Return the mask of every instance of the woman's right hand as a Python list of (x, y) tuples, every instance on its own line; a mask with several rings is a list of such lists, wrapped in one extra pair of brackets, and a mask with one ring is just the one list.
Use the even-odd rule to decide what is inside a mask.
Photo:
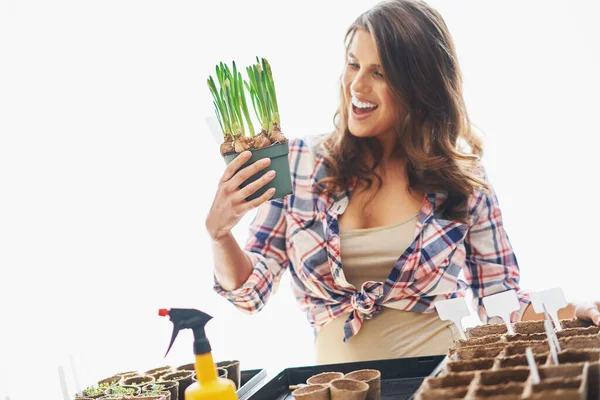
[(270, 165), (270, 159), (266, 158), (259, 160), (236, 173), (251, 157), (251, 151), (244, 151), (227, 166), (221, 179), (212, 205), (206, 219), (206, 228), (213, 241), (218, 241), (229, 234), (231, 230), (247, 212), (259, 206), (269, 200), (275, 194), (275, 189), (271, 188), (259, 197), (250, 201), (245, 200), (251, 195), (271, 181), (275, 176), (275, 171), (269, 171), (260, 178), (241, 189), (239, 187), (244, 181)]

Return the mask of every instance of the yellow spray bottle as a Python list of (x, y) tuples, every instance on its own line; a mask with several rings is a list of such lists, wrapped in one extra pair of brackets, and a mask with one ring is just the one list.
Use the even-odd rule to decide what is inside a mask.
[(218, 377), (217, 370), (212, 357), (210, 344), (205, 334), (205, 324), (213, 318), (204, 312), (194, 309), (181, 309), (173, 308), (168, 310), (164, 309), (159, 310), (159, 316), (169, 316), (174, 325), (173, 333), (169, 347), (165, 356), (167, 355), (181, 329), (192, 329), (195, 338), (194, 342), (195, 366), (197, 381), (187, 388), (184, 396), (185, 400), (238, 400), (235, 390), (235, 386), (233, 382), (227, 379)]

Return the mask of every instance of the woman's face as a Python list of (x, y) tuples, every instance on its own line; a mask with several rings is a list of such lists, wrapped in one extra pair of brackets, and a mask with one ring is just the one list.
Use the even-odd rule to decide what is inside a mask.
[(397, 121), (400, 107), (398, 102), (393, 96), (385, 79), (374, 40), (369, 32), (364, 29), (359, 28), (355, 33), (348, 50), (347, 59), (342, 79), (345, 97), (345, 102), (348, 112), (348, 127), (351, 134), (358, 137), (376, 137), (386, 142), (396, 136), (395, 126)]

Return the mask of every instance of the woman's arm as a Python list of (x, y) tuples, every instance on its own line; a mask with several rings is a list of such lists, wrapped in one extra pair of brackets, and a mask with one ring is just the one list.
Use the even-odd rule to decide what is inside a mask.
[[(575, 304), (571, 303), (566, 307), (558, 311), (558, 319), (572, 319), (576, 317), (580, 319), (592, 321), (595, 325), (600, 326), (600, 302), (594, 303)], [(546, 316), (542, 313), (538, 314), (533, 310), (533, 306), (529, 305), (522, 316), (522, 320), (543, 320)]]
[(247, 255), (241, 248), (234, 237), (230, 232), (223, 237), (212, 242), (213, 257), (215, 268), (214, 274), (216, 280), (225, 291), (232, 291), (242, 286), (248, 279), (252, 273), (253, 267), (250, 259)]
[[(268, 202), (259, 207), (258, 211), (250, 226), (250, 236), (243, 250), (232, 237), (223, 243), (217, 243), (213, 245), (215, 252), (215, 281), (214, 290), (234, 304), (239, 309), (248, 313), (255, 313), (261, 310), (271, 296), (277, 289), (280, 279), (289, 264), (286, 248), (286, 231), (287, 227), (284, 209), (284, 199), (275, 199)], [(231, 268), (236, 271), (226, 271)]]
[[(535, 312), (531, 303), (525, 310), (522, 316), (521, 320), (526, 321), (542, 320), (546, 318), (544, 313), (539, 313), (539, 314)], [(575, 304), (568, 304), (568, 306), (558, 311), (558, 318), (562, 320), (563, 319), (573, 319), (575, 316)]]
[[(519, 287), (520, 272), (518, 263), (507, 234), (504, 228), (501, 210), (494, 189), (490, 186), (490, 191), (480, 190), (469, 199), (469, 212), (472, 219), (470, 227), (465, 238), (466, 257), (464, 271), (466, 281), (472, 289), (474, 300), (477, 304), (479, 316), (483, 323), (487, 323), (488, 318), (482, 303), (484, 297), (509, 290), (515, 290), (519, 299), (521, 309), (513, 314), (510, 322), (517, 322), (530, 303), (528, 293)], [(483, 176), (487, 183), (487, 178)]]
[[(481, 298), (506, 290), (516, 290), (522, 308), (511, 315), (511, 322), (522, 320), (544, 320), (544, 314), (535, 313), (529, 299), (529, 294), (519, 287), (520, 273), (518, 264), (511, 245), (503, 226), (502, 215), (494, 189), (490, 186), (488, 193), (483, 191), (473, 197), (473, 204), (471, 208), (471, 213), (474, 218), (474, 222), (465, 238), (466, 258), (465, 276), (473, 291), (474, 299), (478, 301), (480, 316), (483, 322), (487, 322), (485, 311), (481, 303)], [(586, 303), (582, 304), (570, 304), (558, 312), (558, 319), (572, 319), (576, 317), (583, 320), (588, 320), (600, 326), (600, 303)], [(485, 180), (489, 183), (484, 173)]]

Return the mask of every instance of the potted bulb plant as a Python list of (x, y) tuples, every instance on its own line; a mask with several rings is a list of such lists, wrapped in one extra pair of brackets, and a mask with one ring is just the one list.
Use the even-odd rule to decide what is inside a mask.
[[(289, 150), (288, 140), (282, 132), (276, 93), (271, 67), (266, 59), (256, 57), (257, 63), (246, 68), (248, 80), (244, 80), (234, 61), (232, 70), (228, 65), (221, 63), (216, 66), (217, 82), (210, 76), (207, 82), (212, 95), (217, 117), (223, 136), (223, 142), (220, 147), (220, 151), (227, 165), (234, 160), (239, 154), (247, 150), (252, 151), (252, 157), (241, 168), (245, 167), (263, 158), (268, 158), (272, 161), (269, 166), (242, 183), (241, 188), (258, 179), (270, 170), (274, 170), (277, 174), (272, 181), (247, 198), (248, 201), (259, 197), (270, 188), (276, 188), (272, 199), (283, 197), (292, 193), (290, 170), (288, 158)], [(257, 135), (250, 116), (246, 94), (247, 90), (256, 116), (261, 126), (261, 130)]]

